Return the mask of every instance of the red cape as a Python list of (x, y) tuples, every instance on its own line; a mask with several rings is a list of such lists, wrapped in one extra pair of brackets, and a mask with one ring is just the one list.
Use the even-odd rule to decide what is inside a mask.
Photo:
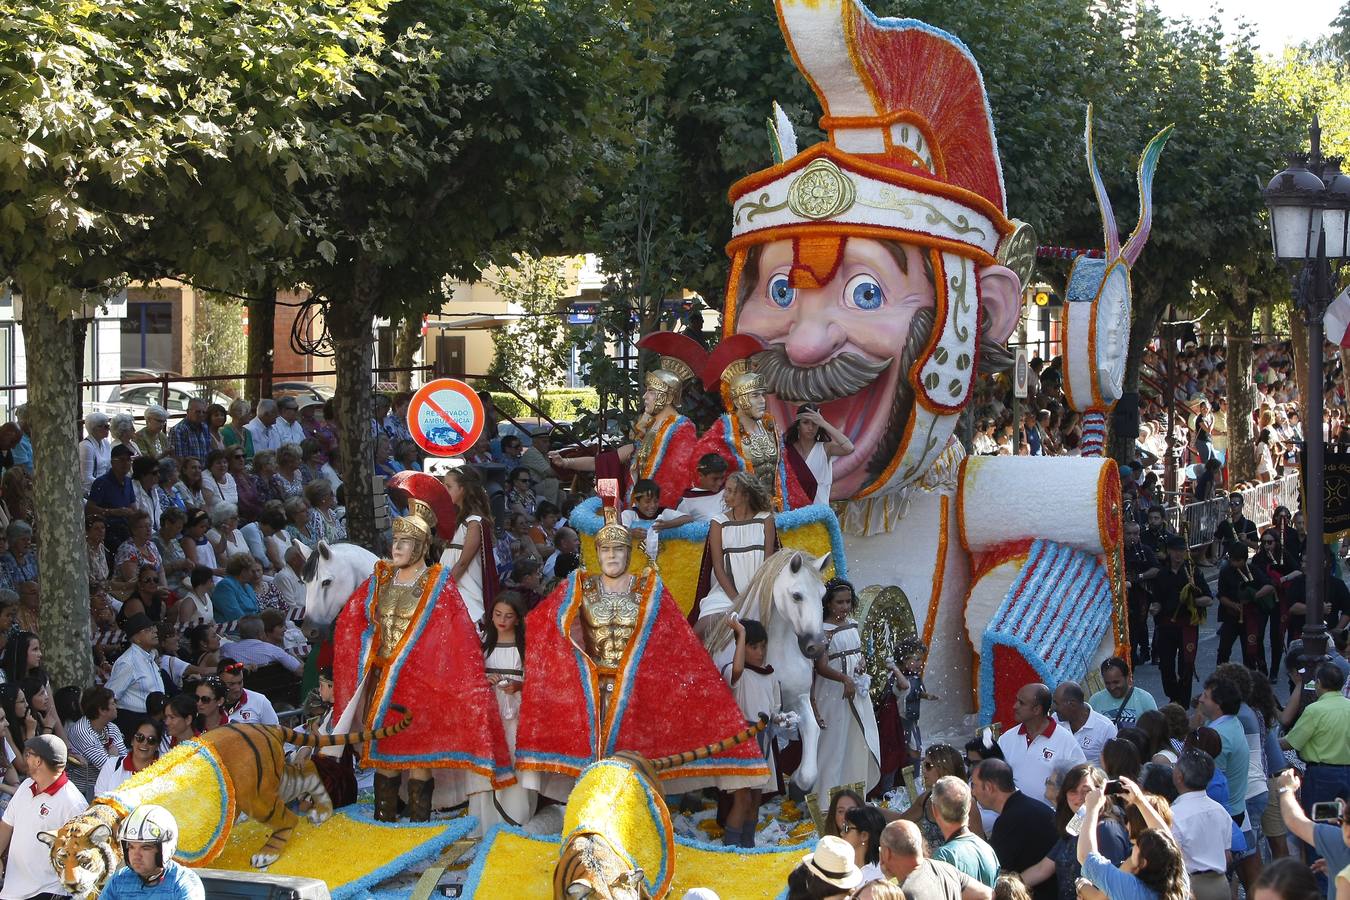
[[(690, 751), (735, 735), (746, 727), (745, 719), (723, 679), (655, 572), (639, 574), (635, 587), (643, 600), (628, 660), (616, 675), (608, 722), (597, 722), (599, 684), (596, 666), (570, 636), (582, 604), (582, 573), (574, 573), (527, 617), (526, 670), (516, 747), (516, 768), (576, 776), (587, 764), (621, 750), (636, 751), (648, 759)], [(768, 776), (767, 766), (756, 742), (749, 741), (711, 757), (660, 772), (663, 781), (687, 777)]]
[[(698, 440), (695, 456), (695, 460), (707, 453), (717, 453), (727, 461), (730, 471), (747, 471), (751, 470), (736, 444), (736, 437), (733, 433), (732, 414), (722, 414)], [(809, 496), (786, 462), (786, 453), (780, 434), (779, 439), (779, 464), (775, 479), (775, 510), (781, 511), (801, 508), (814, 502), (814, 491)], [(766, 426), (772, 430), (776, 429), (772, 419), (766, 416)]]
[[(660, 488), (661, 503), (673, 506), (693, 484), (696, 477), (699, 441), (696, 428), (692, 421), (681, 415), (676, 415), (660, 424), (652, 456), (643, 470), (638, 470), (634, 457), (632, 476), (634, 480), (647, 478), (655, 480)], [(625, 502), (631, 499), (625, 494)]]
[[(405, 732), (367, 745), (363, 765), (386, 769), (462, 769), (487, 777), (497, 788), (514, 782), (506, 740), (493, 691), (487, 682), (480, 643), (457, 588), (448, 579), (449, 570), (435, 564), (429, 568), (427, 588), (404, 637), (385, 664), (387, 674), (375, 681), (361, 728), (375, 728), (399, 720), (389, 709), (396, 704), (413, 711), (414, 719)], [(379, 561), (372, 576), (356, 590), (338, 618), (334, 642), (334, 689), (336, 710), (344, 710), (375, 658), (374, 582), (392, 578), (393, 568), (387, 561)]]

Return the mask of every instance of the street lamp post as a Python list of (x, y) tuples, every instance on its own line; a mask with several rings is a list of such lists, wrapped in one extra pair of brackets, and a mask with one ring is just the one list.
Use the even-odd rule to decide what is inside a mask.
[(1310, 129), (1311, 153), (1291, 156), (1289, 165), (1273, 178), (1262, 194), (1270, 210), (1273, 248), (1277, 261), (1294, 267), (1293, 292), (1296, 305), (1305, 315), (1309, 344), (1309, 373), (1304, 405), (1304, 514), (1308, 537), (1303, 564), (1306, 612), (1302, 638), (1304, 658), (1313, 659), (1326, 655), (1328, 643), (1323, 604), (1326, 593), (1326, 549), (1324, 537), (1324, 441), (1322, 429), (1324, 396), (1324, 315), (1332, 299), (1330, 261), (1350, 259), (1350, 180), (1339, 172), (1340, 159), (1321, 157), (1319, 121), (1315, 115)]

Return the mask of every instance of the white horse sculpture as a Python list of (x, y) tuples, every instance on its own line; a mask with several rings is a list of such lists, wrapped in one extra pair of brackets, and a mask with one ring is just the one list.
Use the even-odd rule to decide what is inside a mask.
[(295, 542), (307, 558), (300, 578), (306, 586), (303, 632), (311, 642), (330, 636), (334, 623), (353, 593), (373, 572), (378, 556), (356, 544), (342, 543), (331, 545), (321, 540), (313, 550)]
[[(771, 666), (780, 683), (784, 709), (797, 713), (803, 748), (802, 760), (792, 779), (805, 791), (812, 791), (818, 774), (817, 755), (819, 728), (810, 700), (814, 661), (825, 651), (826, 641), (823, 632), (823, 601), (825, 586), (821, 573), (830, 562), (830, 553), (818, 560), (799, 550), (785, 548), (776, 552), (763, 563), (736, 601), (735, 613), (741, 620), (754, 619), (764, 626), (768, 634), (767, 664)], [(704, 644), (720, 670), (734, 655), (733, 637), (726, 615), (721, 615), (705, 630)]]

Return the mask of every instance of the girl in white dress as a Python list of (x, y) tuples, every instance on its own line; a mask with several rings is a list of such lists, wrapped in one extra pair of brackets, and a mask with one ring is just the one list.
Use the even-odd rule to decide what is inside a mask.
[[(832, 462), (834, 457), (851, 455), (854, 451), (854, 446), (847, 436), (824, 418), (815, 404), (805, 403), (798, 408), (796, 421), (787, 430), (784, 436), (785, 449), (788, 466), (796, 466), (794, 459), (801, 459), (815, 480), (816, 488), (812, 502), (816, 504), (828, 504), (832, 487)], [(803, 480), (798, 473), (798, 481)]]
[(725, 512), (716, 515), (711, 519), (704, 559), (709, 569), (708, 589), (699, 600), (699, 624), (704, 629), (719, 621), (708, 617), (724, 615), (734, 609), (734, 602), (766, 559), (778, 549), (774, 521), (770, 510), (770, 499), (761, 482), (752, 474), (742, 471), (729, 475), (724, 491)]
[[(514, 758), (524, 676), (525, 616), (527, 611), (524, 598), (515, 591), (504, 591), (494, 600), (492, 609), (479, 625), (483, 632), (483, 647), (486, 676), (493, 689), (510, 753)], [(475, 813), (486, 826), (502, 820), (514, 825), (521, 825), (533, 816), (536, 793), (517, 785), (490, 793), (486, 792), (475, 794)]]
[(442, 554), (440, 563), (449, 569), (449, 577), (457, 586), (471, 619), (476, 622), (484, 619), (484, 560), (491, 551), (493, 530), (489, 499), (475, 471), (466, 466), (449, 471), (445, 477), (445, 483), (458, 512), (458, 523), (451, 541)]
[(817, 660), (812, 695), (813, 704), (821, 730), (818, 742), (819, 775), (815, 790), (821, 810), (829, 805), (831, 788), (861, 784), (864, 797), (879, 781), (879, 743), (875, 717), (868, 690), (860, 631), (852, 616), (858, 602), (851, 583), (835, 578), (827, 586), (824, 599), (827, 652)]

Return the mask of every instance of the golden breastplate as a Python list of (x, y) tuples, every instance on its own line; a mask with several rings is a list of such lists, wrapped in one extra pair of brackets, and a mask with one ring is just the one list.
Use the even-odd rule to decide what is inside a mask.
[(376, 603), (376, 616), (379, 634), (379, 656), (389, 656), (401, 640), (409, 627), (425, 588), (425, 574), (411, 584), (401, 584), (391, 580), (380, 585)]
[(603, 589), (598, 578), (588, 578), (584, 589), (581, 616), (585, 633), (587, 653), (602, 670), (617, 670), (637, 626), (640, 609), (636, 591), (610, 593)]
[(777, 436), (761, 425), (752, 431), (743, 431), (742, 450), (753, 473), (772, 495), (779, 456)]
[(633, 460), (635, 478), (646, 477), (648, 463), (654, 461), (657, 451), (656, 442), (661, 433), (667, 417), (648, 419), (644, 416), (635, 427), (634, 436), (637, 442)]

